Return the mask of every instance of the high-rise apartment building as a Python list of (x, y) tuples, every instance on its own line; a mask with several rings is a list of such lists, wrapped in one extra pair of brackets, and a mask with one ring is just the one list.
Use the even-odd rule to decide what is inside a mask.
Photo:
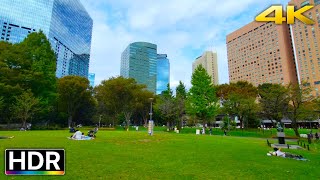
[(170, 63), (168, 57), (167, 59), (167, 54), (158, 54), (157, 57), (157, 86), (156, 90), (157, 94), (161, 94), (161, 92), (167, 90), (167, 85), (169, 84), (170, 80)]
[(93, 73), (89, 73), (88, 77), (89, 83), (90, 81), (90, 86), (93, 87), (94, 87), (95, 83), (95, 74)]
[(297, 80), (297, 75), (295, 69), (295, 64), (289, 26), (284, 24), (282, 25), (276, 25), (273, 23), (268, 23), (252, 22), (228, 35), (226, 40), (227, 46), (229, 76), (230, 82), (235, 82), (241, 80), (247, 81), (257, 86), (264, 83), (276, 83), (287, 84), (291, 82), (296, 84)]
[(126, 78), (133, 78), (140, 84), (145, 84), (148, 90), (152, 92), (156, 93), (157, 70), (157, 45), (151, 43), (145, 42), (136, 42), (129, 44), (127, 48), (126, 48), (121, 55), (121, 64), (120, 75)]
[(291, 31), (293, 38), (292, 40), (295, 54), (296, 64), (297, 64), (296, 68), (300, 83), (305, 82), (312, 87), (314, 93), (318, 96), (320, 88), (320, 51), (319, 53), (320, 47), (320, 0), (292, 0), (288, 3), (291, 5), (295, 5), (298, 8), (308, 5), (314, 5), (314, 8), (303, 14), (314, 20), (315, 24), (311, 25), (307, 25), (298, 20), (291, 26)]
[(0, 32), (1, 30), (0, 40), (15, 43), (21, 42), (30, 33), (42, 30), (46, 35), (57, 57), (57, 64), (56, 77), (62, 77), (68, 75), (77, 75), (85, 77), (88, 77), (88, 73), (90, 54), (92, 30), (93, 21), (79, 1), (80, 0), (7, 0), (1, 2), (0, 11)]
[(207, 72), (211, 77), (212, 81), (213, 84), (217, 85), (219, 84), (218, 73), (217, 55), (217, 53), (215, 52), (209, 51), (205, 51), (202, 55), (197, 58), (196, 59), (193, 63), (192, 65), (193, 73), (197, 67), (201, 64)]

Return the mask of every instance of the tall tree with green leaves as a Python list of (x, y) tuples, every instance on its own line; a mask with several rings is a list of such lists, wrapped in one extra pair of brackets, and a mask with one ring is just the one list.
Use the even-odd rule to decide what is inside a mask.
[(19, 44), (19, 47), (23, 52), (22, 56), (24, 61), (30, 61), (29, 73), (25, 75), (26, 81), (23, 83), (30, 88), (36, 97), (40, 97), (46, 102), (42, 102), (43, 104), (47, 104), (55, 101), (56, 95), (56, 84), (57, 80), (56, 75), (56, 57), (52, 49), (49, 41), (44, 33), (42, 31), (35, 33), (29, 34), (27, 38)]
[(288, 92), (289, 106), (287, 115), (292, 122), (292, 126), (296, 136), (299, 137), (298, 125), (297, 122), (303, 120), (305, 121), (318, 119), (317, 118), (317, 109), (316, 104), (314, 101), (314, 97), (311, 93), (311, 88), (305, 84), (289, 84), (288, 87)]
[(158, 96), (157, 101), (155, 105), (155, 110), (158, 111), (161, 117), (167, 124), (167, 129), (170, 130), (171, 130), (174, 124), (178, 114), (177, 113), (177, 109), (176, 102), (169, 84), (167, 86), (167, 90), (164, 91)]
[(284, 86), (280, 84), (276, 84), (264, 83), (266, 84), (259, 85), (258, 88), (260, 99), (259, 99), (261, 107), (261, 116), (270, 120), (275, 120), (279, 122), (284, 118), (288, 110), (289, 96), (289, 89)]
[(151, 103), (154, 103), (154, 99), (155, 99), (154, 93), (151, 92), (147, 90), (141, 90), (137, 97), (139, 99), (136, 102), (136, 112), (139, 117), (142, 118), (144, 125), (147, 126), (147, 123), (149, 115)]
[(176, 88), (176, 101), (178, 117), (179, 121), (178, 127), (179, 131), (182, 126), (183, 122), (183, 118), (186, 112), (185, 104), (186, 102), (187, 93), (185, 85), (180, 81), (179, 80), (179, 84)]
[(252, 124), (253, 123), (248, 120), (253, 120), (252, 117), (256, 117), (259, 107), (257, 103), (255, 101), (258, 94), (257, 93), (257, 88), (252, 85), (252, 84), (245, 81), (239, 81), (235, 83), (225, 84), (218, 86), (217, 94), (222, 102), (223, 105), (221, 109), (225, 114), (232, 115), (236, 115), (238, 118), (240, 122), (241, 128), (246, 127), (250, 124)]
[(0, 96), (0, 112), (2, 108), (3, 108), (4, 104), (3, 98), (4, 97)]
[(13, 107), (15, 114), (16, 117), (22, 121), (22, 127), (26, 129), (26, 124), (27, 120), (29, 120), (39, 108), (37, 107), (39, 103), (39, 99), (34, 97), (31, 91), (32, 90), (29, 90), (16, 97), (16, 101)]
[(138, 84), (134, 79), (130, 78), (126, 78), (119, 76), (121, 77), (114, 77), (104, 81), (98, 86), (95, 88), (96, 92), (96, 97), (98, 101), (104, 103), (104, 106), (112, 113), (115, 118), (121, 115), (124, 115), (126, 122), (127, 131), (129, 129), (131, 115), (136, 111), (140, 97), (146, 87), (147, 86)]
[(81, 106), (86, 102), (90, 101), (92, 97), (89, 87), (90, 87), (88, 79), (83, 77), (77, 76), (66, 76), (60, 79), (59, 78), (58, 83), (59, 103), (60, 107), (63, 112), (67, 113), (68, 117), (68, 126), (70, 127), (72, 126), (73, 118), (78, 111)]
[(191, 115), (193, 115), (202, 121), (204, 126), (208, 121), (209, 121), (213, 119), (217, 115), (219, 107), (218, 99), (216, 96), (216, 89), (213, 85), (211, 79), (211, 78), (207, 73), (205, 69), (200, 65), (196, 68), (196, 69), (192, 75), (192, 78), (191, 82), (192, 86), (188, 93), (187, 100), (187, 113)]
[(19, 96), (26, 90), (30, 89), (34, 96), (40, 100), (41, 109), (35, 118), (40, 119), (46, 119), (46, 117), (52, 109), (56, 100), (56, 78), (55, 74), (56, 68), (56, 58), (48, 40), (42, 32), (30, 33), (27, 38), (20, 43), (15, 44), (11, 44), (7, 42), (0, 41), (0, 92), (4, 97), (5, 107), (3, 111), (7, 119), (11, 119), (14, 114), (10, 109), (15, 100), (15, 97)]

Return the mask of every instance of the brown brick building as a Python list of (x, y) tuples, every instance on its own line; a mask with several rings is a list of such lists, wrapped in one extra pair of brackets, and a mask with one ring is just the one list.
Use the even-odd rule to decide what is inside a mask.
[[(319, 6), (320, 0), (293, 0), (288, 4), (295, 4), (298, 8), (302, 5), (312, 4), (316, 4), (315, 8), (309, 11), (305, 14), (317, 22), (313, 25), (305, 25), (296, 19), (294, 26), (289, 26), (285, 24), (281, 25), (276, 25), (272, 23), (251, 22), (243, 27), (228, 35), (226, 41), (227, 45), (229, 76), (230, 82), (235, 82), (241, 80), (245, 80), (252, 83), (256, 86), (265, 83), (276, 83), (287, 84), (290, 82), (297, 83), (307, 79), (311, 86), (315, 86), (315, 90), (318, 91), (320, 87), (320, 58), (319, 54), (320, 36), (319, 24), (320, 20), (319, 13), (320, 13)], [(295, 36), (292, 39), (291, 35)]]
[(228, 65), (229, 69), (229, 76), (230, 82), (235, 82), (241, 80), (245, 80), (252, 83), (257, 86), (264, 83), (282, 83), (286, 84), (290, 82), (297, 82), (297, 77), (295, 69), (295, 63), (293, 55), (292, 44), (290, 38), (290, 31), (288, 26), (284, 24), (282, 25), (276, 25), (273, 23), (266, 23), (252, 22), (227, 36)]
[(295, 21), (295, 24), (291, 26), (292, 28), (292, 33), (294, 38), (292, 39), (295, 52), (295, 57), (297, 64), (297, 74), (299, 78), (299, 82), (306, 82), (312, 87), (314, 91), (317, 96), (319, 95), (320, 85), (320, 54), (319, 50), (320, 44), (320, 0), (293, 0), (289, 2), (290, 5), (294, 5), (300, 8), (306, 5), (315, 5), (315, 7), (309, 11), (304, 14), (315, 21), (315, 24), (311, 25), (306, 25), (300, 21)]

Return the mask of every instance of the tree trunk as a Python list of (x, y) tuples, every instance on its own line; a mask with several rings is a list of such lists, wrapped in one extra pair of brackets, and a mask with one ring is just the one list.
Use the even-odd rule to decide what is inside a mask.
[(70, 129), (72, 122), (72, 117), (73, 116), (69, 115), (68, 120), (68, 126)]
[(26, 128), (26, 119), (23, 119), (23, 123), (22, 126), (25, 130)]
[(126, 117), (126, 123), (127, 125), (126, 130), (129, 131), (129, 127), (130, 119), (127, 119)]
[(300, 137), (299, 130), (298, 132), (298, 127), (296, 121), (297, 120), (292, 120), (292, 126), (296, 136), (299, 137)]
[(144, 126), (147, 127), (148, 125), (148, 120), (146, 116), (144, 119)]
[(170, 131), (171, 130), (170, 126), (170, 122), (168, 120), (167, 123), (167, 131)]
[(128, 112), (124, 113), (126, 121), (126, 130), (129, 131), (129, 127), (130, 123), (131, 112)]

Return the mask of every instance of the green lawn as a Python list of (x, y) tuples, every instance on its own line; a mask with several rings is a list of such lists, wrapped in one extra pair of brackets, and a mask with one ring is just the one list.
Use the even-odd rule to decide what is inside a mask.
[(97, 135), (97, 139), (90, 141), (75, 141), (69, 140), (65, 137), (72, 135), (65, 131), (28, 131), (24, 132), (16, 131), (0, 131), (0, 136), (11, 135), (16, 137), (12, 139), (0, 139), (0, 161), (2, 162), (0, 168), (0, 179), (56, 179), (58, 176), (48, 176), (44, 177), (34, 176), (10, 176), (6, 177), (4, 174), (4, 150), (7, 148), (64, 148), (66, 151), (66, 175), (58, 178), (71, 179), (309, 179), (320, 179), (319, 169), (320, 165), (319, 145), (314, 145), (311, 151), (303, 150), (284, 150), (294, 153), (302, 155), (311, 160), (307, 162), (283, 158), (266, 156), (266, 153), (271, 150), (266, 144), (266, 139), (228, 136), (203, 136), (191, 134), (178, 134), (162, 132), (155, 132), (154, 136), (148, 136), (146, 132), (124, 131), (99, 131)]

